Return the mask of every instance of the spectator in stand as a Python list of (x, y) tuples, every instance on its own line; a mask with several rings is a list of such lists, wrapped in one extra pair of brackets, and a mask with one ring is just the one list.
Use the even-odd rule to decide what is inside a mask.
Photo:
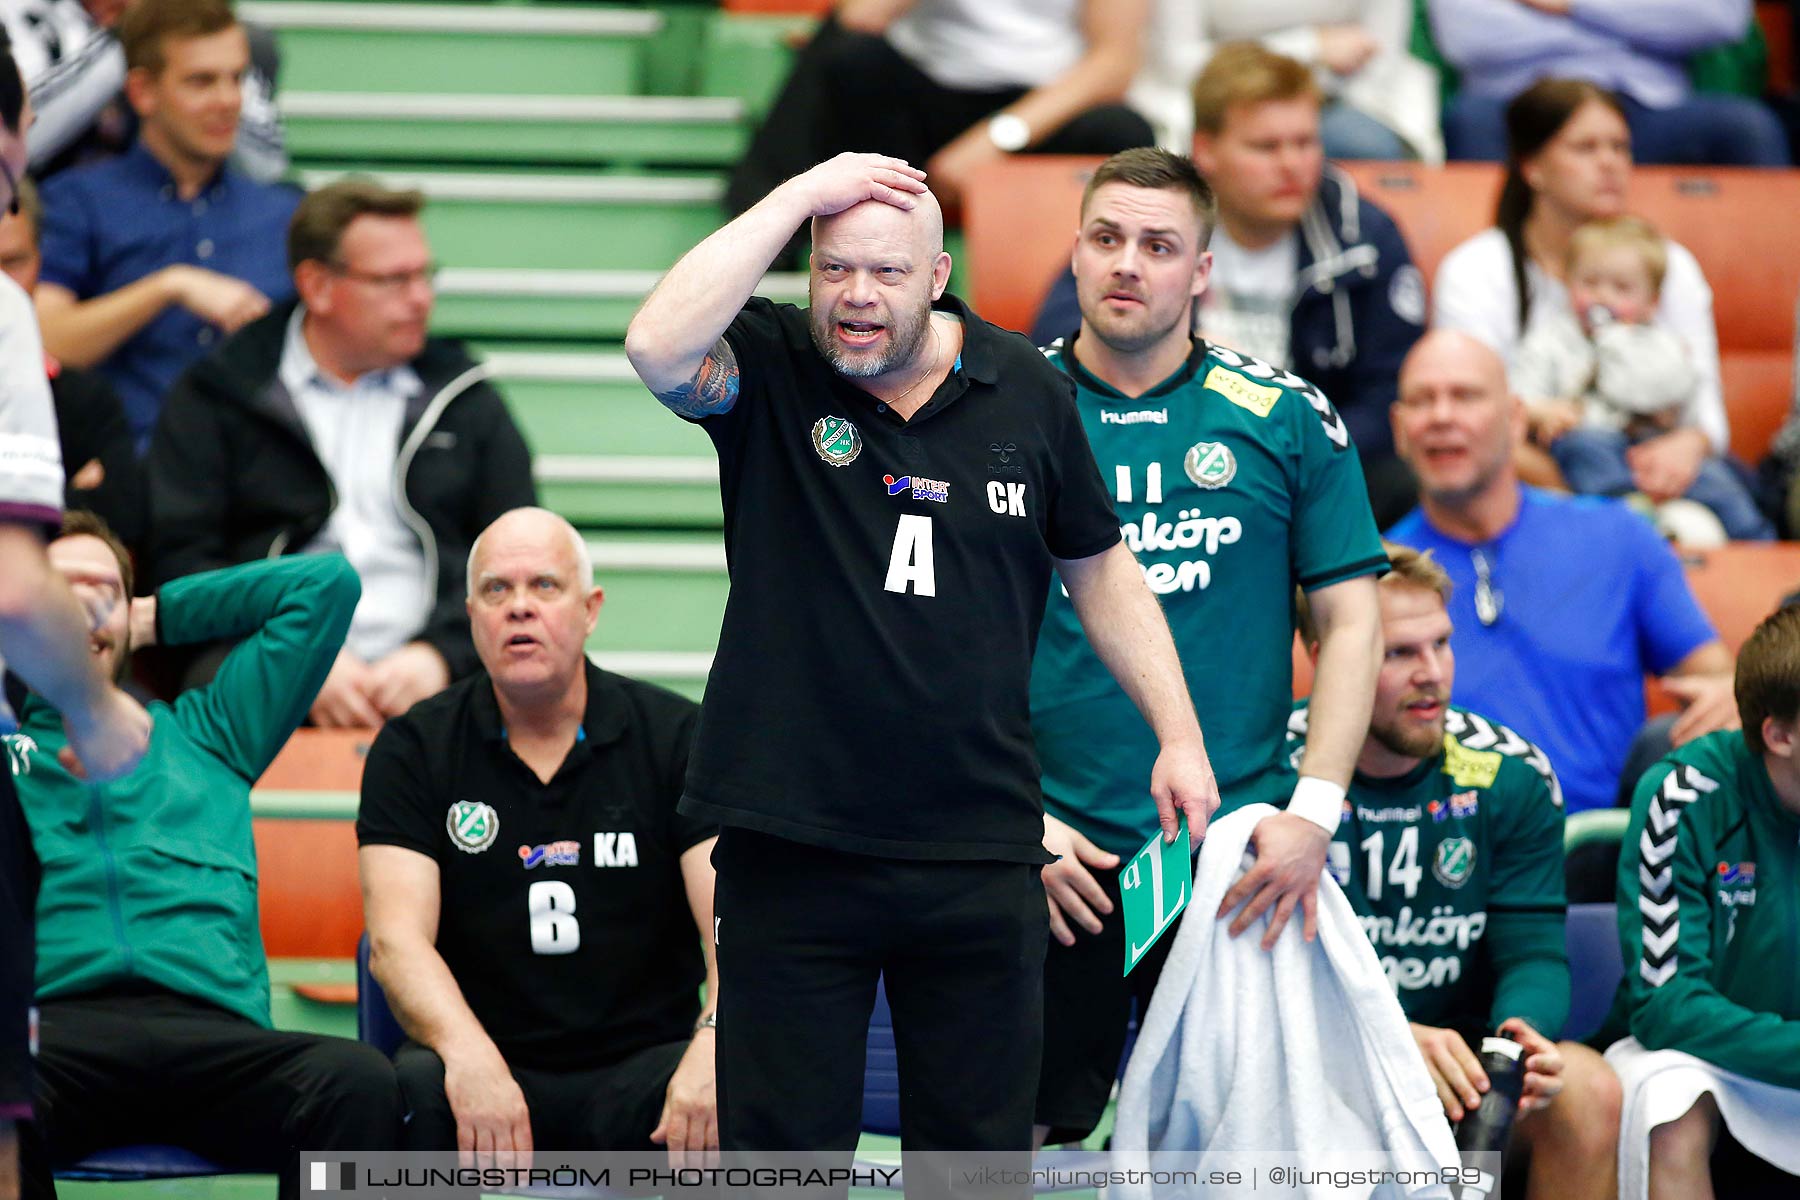
[[(1631, 135), (1620, 99), (1595, 85), (1575, 80), (1544, 80), (1528, 88), (1506, 109), (1511, 151), (1494, 225), (1453, 249), (1440, 264), (1433, 290), (1433, 327), (1465, 331), (1492, 347), (1511, 369), (1524, 336), (1538, 326), (1574, 316), (1566, 280), (1569, 243), (1576, 229), (1590, 220), (1618, 216), (1624, 211), (1632, 158)], [(1687, 494), (1709, 457), (1728, 452), (1729, 432), (1722, 393), (1711, 290), (1694, 255), (1677, 243), (1667, 242), (1667, 268), (1656, 313), (1657, 324), (1681, 336), (1700, 383), (1689, 409), (1691, 423), (1637, 443), (1626, 454), (1636, 489), (1658, 504)], [(1521, 471), (1532, 482), (1561, 482), (1544, 450), (1551, 432), (1541, 412), (1532, 415), (1530, 446), (1521, 457)]]
[(42, 279), (36, 299), (47, 347), (59, 360), (81, 367), (96, 366), (118, 390), (140, 452), (145, 446), (166, 392), (186, 364), (293, 292), (281, 256), (282, 236), (299, 196), (292, 188), (255, 183), (227, 165), (239, 126), (249, 41), (225, 0), (135, 0), (119, 24), (127, 65), (126, 93), (142, 124), (138, 140), (122, 158), (62, 173), (45, 186)]
[[(30, 169), (39, 180), (74, 164), (117, 156), (128, 148), (137, 125), (123, 94), (127, 73), (125, 53), (114, 31), (133, 0), (0, 0), (0, 20), (11, 33), (36, 116), (30, 147)], [(243, 80), (245, 100), (232, 164), (252, 178), (265, 182), (278, 181), (287, 171), (284, 138), (273, 94), (280, 58), (271, 30), (249, 26), (251, 62)]]
[(1508, 150), (1506, 106), (1535, 83), (1552, 78), (1578, 79), (1615, 92), (1641, 162), (1785, 167), (1791, 161), (1785, 133), (1771, 109), (1747, 97), (1693, 92), (1685, 61), (1696, 52), (1742, 40), (1752, 20), (1751, 0), (1679, 0), (1673, 3), (1646, 3), (1641, 0), (1428, 0), (1435, 42), (1446, 61), (1460, 73), (1460, 89), (1444, 109), (1444, 132), (1451, 159), (1500, 160)]
[[(1213, 266), (1208, 286), (1195, 310), (1203, 338), (1297, 374), (1316, 386), (1335, 406), (1356, 444), (1377, 524), (1383, 528), (1411, 509), (1417, 495), (1412, 476), (1395, 456), (1388, 416), (1400, 362), (1421, 333), (1426, 309), (1423, 282), (1399, 230), (1387, 213), (1360, 196), (1351, 177), (1327, 165), (1320, 147), (1321, 93), (1306, 66), (1250, 42), (1221, 47), (1194, 88), (1195, 163), (1215, 192), (1220, 218), (1209, 243)], [(1081, 319), (1072, 273), (1054, 286), (1032, 329), (1033, 340), (1041, 346), (1075, 331)]]
[[(1556, 766), (1570, 811), (1612, 806), (1672, 741), (1677, 745), (1737, 722), (1731, 692), (1732, 659), (1692, 594), (1676, 557), (1644, 518), (1615, 502), (1557, 496), (1520, 484), (1513, 453), (1524, 429), (1523, 406), (1510, 393), (1499, 359), (1489, 348), (1465, 333), (1435, 329), (1419, 341), (1403, 365), (1393, 419), (1398, 449), (1420, 479), (1421, 507), (1389, 530), (1390, 540), (1431, 552), (1456, 585), (1449, 598), (1459, 695), (1468, 705), (1505, 723), (1545, 749)], [(1684, 708), (1678, 718), (1645, 722), (1645, 676), (1655, 675)]]
[[(135, 550), (140, 547), (145, 528), (141, 472), (117, 393), (96, 373), (69, 368), (46, 355), (46, 366), (55, 407), (65, 480), (64, 508), (90, 511), (102, 516), (120, 539)], [(42, 219), (41, 201), (29, 179), (20, 179), (17, 193), (18, 210), (0, 217), (0, 269), (29, 294), (36, 289), (41, 262), (37, 238)]]
[(1442, 162), (1443, 147), (1438, 118), (1438, 82), (1435, 71), (1409, 54), (1413, 15), (1409, 0), (1156, 0), (1145, 63), (1127, 98), (1152, 120), (1162, 144), (1186, 153), (1193, 130), (1191, 100), (1193, 83), (1222, 44), (1254, 40), (1271, 51), (1303, 62), (1312, 72), (1324, 97), (1320, 135), (1326, 157), (1334, 159), (1419, 160)]
[[(291, 553), (343, 552), (360, 575), (364, 591), (344, 645), (310, 712), (315, 725), (374, 727), (478, 668), (464, 601), (464, 573), (470, 544), (502, 512), (536, 503), (528, 451), (497, 390), (458, 343), (427, 338), (434, 268), (418, 215), (424, 201), (417, 192), (391, 192), (367, 181), (345, 179), (310, 194), (297, 209), (287, 243), (299, 302), (282, 306), (246, 327), (190, 369), (172, 391), (146, 464), (152, 512), (150, 565), (159, 582), (234, 563)], [(189, 686), (209, 678), (217, 650), (194, 661), (185, 681)]]
[[(1640, 218), (1622, 216), (1588, 222), (1571, 235), (1566, 266), (1572, 312), (1536, 324), (1523, 340), (1510, 379), (1514, 391), (1525, 400), (1541, 440), (1547, 443), (1568, 485), (1579, 494), (1625, 496), (1636, 489), (1628, 457), (1632, 445), (1692, 423), (1698, 380), (1681, 337), (1654, 321), (1668, 260), (1666, 240)], [(1685, 500), (1669, 504), (1699, 504), (1715, 518), (1708, 541), (1771, 539), (1774, 528), (1757, 507), (1749, 488), (1723, 460), (1713, 455), (1703, 462)]]
[(978, 167), (1017, 152), (1107, 155), (1154, 141), (1150, 124), (1123, 101), (1139, 67), (1151, 0), (907, 0), (843, 0), (796, 61), (795, 70), (731, 180), (726, 202), (734, 214), (747, 210), (781, 182), (842, 151), (874, 151), (923, 166), (940, 201), (952, 206)]

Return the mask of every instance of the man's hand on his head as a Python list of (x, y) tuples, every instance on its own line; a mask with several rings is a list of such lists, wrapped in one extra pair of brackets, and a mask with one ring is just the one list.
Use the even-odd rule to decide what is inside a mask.
[(918, 205), (917, 197), (927, 191), (924, 172), (900, 159), (874, 154), (844, 152), (787, 182), (783, 187), (798, 188), (807, 199), (811, 215), (820, 217), (833, 215), (869, 200), (877, 200), (908, 211)]
[(374, 677), (369, 665), (348, 649), (340, 651), (309, 712), (312, 723), (321, 728), (378, 728), (383, 722), (383, 718), (373, 699)]
[(384, 718), (402, 715), (416, 703), (442, 691), (450, 682), (449, 669), (441, 653), (426, 642), (411, 642), (370, 665), (369, 699)]

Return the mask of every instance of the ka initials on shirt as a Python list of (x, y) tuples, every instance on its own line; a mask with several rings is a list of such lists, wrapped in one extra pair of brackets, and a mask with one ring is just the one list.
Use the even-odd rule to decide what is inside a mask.
[(1214, 366), (1204, 380), (1203, 387), (1222, 395), (1236, 405), (1252, 412), (1260, 418), (1267, 418), (1281, 394), (1280, 388), (1255, 384), (1223, 366)]
[(596, 832), (594, 836), (594, 865), (601, 868), (614, 867), (635, 867), (639, 865), (638, 852), (634, 834), (630, 832)]

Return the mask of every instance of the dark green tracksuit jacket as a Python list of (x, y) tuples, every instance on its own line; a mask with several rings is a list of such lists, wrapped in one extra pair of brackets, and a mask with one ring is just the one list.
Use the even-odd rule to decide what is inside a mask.
[(1723, 1069), (1786, 1088), (1800, 1087), (1800, 821), (1781, 807), (1763, 763), (1737, 731), (1721, 731), (1696, 740), (1667, 756), (1639, 781), (1619, 868), (1617, 899), (1625, 972), (1622, 994), (1632, 1035), (1648, 1049), (1679, 1049)]
[(44, 875), (38, 901), (37, 997), (43, 1001), (143, 982), (210, 1002), (269, 1026), (269, 983), (259, 926), (249, 790), (307, 712), (336, 657), (360, 594), (360, 581), (345, 559), (333, 556), (289, 556), (172, 580), (158, 591), (158, 641), (171, 645), (241, 638), (211, 684), (149, 707), (154, 722), (147, 755), (130, 776), (98, 785), (72, 776), (55, 759), (66, 740), (60, 714), (38, 697), (28, 702), (9, 757)]

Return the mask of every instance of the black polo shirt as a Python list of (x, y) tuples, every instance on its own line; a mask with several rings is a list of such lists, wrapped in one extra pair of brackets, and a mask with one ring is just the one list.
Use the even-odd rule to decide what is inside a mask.
[(876, 856), (1043, 862), (1041, 797), (1026, 698), (1030, 665), (1052, 575), (1052, 557), (1079, 560), (1117, 543), (1119, 526), (1075, 408), (1073, 384), (1022, 337), (986, 323), (948, 294), (936, 306), (964, 324), (963, 350), (948, 378), (909, 422), (832, 370), (812, 344), (806, 310), (753, 298), (725, 333), (741, 367), (741, 394), (730, 412), (701, 421), (718, 449), (731, 588), (682, 805), (682, 812), (811, 844)]
[(489, 676), (480, 671), (384, 725), (366, 760), (357, 828), (359, 843), (402, 846), (434, 858), (440, 870), (441, 904), (436, 945), (468, 1003), (509, 1064), (540, 1069), (605, 1065), (651, 1045), (690, 1037), (705, 963), (679, 866), (681, 853), (716, 833), (712, 826), (677, 812), (697, 710), (691, 700), (588, 665), (588, 703), (579, 739), (549, 784), (542, 783), (508, 745)]

